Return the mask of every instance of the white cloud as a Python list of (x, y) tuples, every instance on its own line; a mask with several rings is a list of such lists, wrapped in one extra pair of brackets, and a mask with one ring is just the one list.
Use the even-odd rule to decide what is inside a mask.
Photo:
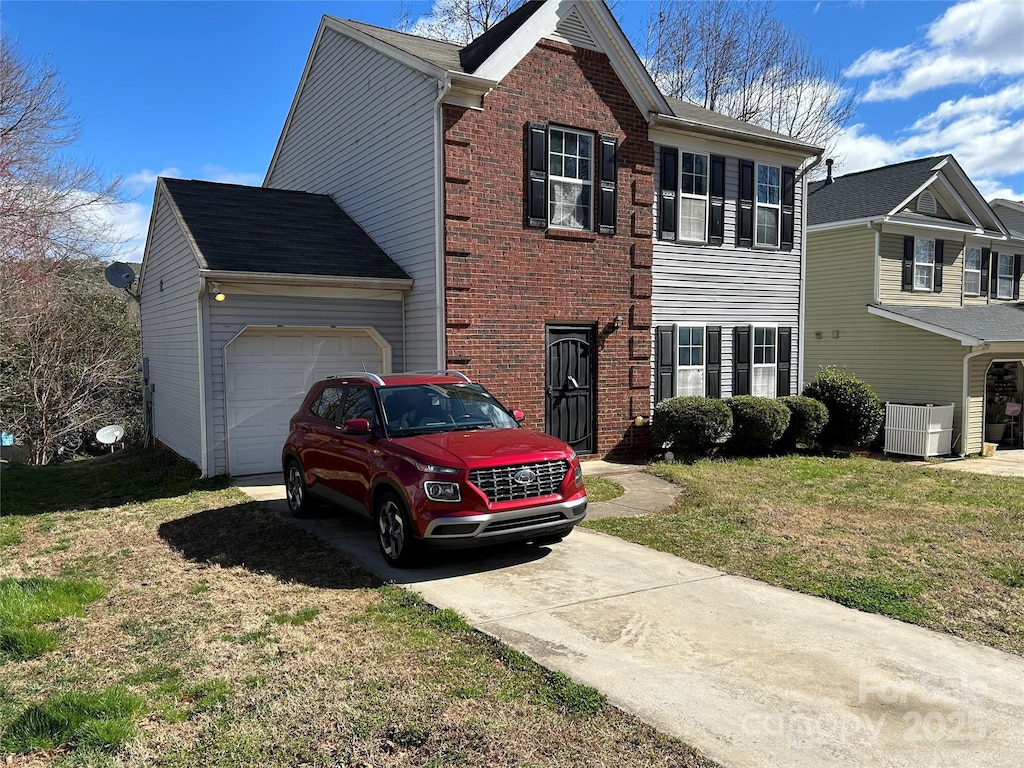
[(860, 56), (843, 74), (848, 77), (880, 77), (871, 81), (863, 98), (866, 102), (908, 98), (919, 93), (953, 84), (972, 83), (991, 77), (1013, 77), (1024, 74), (1024, 57), (1021, 46), (1024, 35), (1024, 4), (1017, 0), (968, 0), (951, 7), (927, 28), (925, 39), (915, 44), (890, 50), (871, 50)]
[(258, 173), (232, 171), (224, 167), (212, 164), (205, 164), (203, 167), (203, 177), (205, 180), (222, 183), (257, 186), (261, 186), (264, 179), (264, 174)]
[(180, 177), (181, 173), (180, 169), (173, 167), (169, 167), (157, 172), (146, 169), (137, 172), (124, 177), (123, 181), (126, 191), (133, 196), (137, 196), (147, 192), (151, 195), (155, 186), (156, 180), (158, 176), (175, 177)]

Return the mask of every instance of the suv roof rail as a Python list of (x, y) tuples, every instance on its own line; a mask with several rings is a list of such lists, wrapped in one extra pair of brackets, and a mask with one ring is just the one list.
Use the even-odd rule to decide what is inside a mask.
[(377, 374), (368, 372), (343, 372), (326, 376), (327, 379), (348, 378), (352, 378), (356, 377), (369, 379), (379, 385), (383, 386), (385, 383), (383, 379)]
[(433, 370), (429, 371), (417, 371), (409, 372), (410, 374), (429, 375), (445, 375), (459, 378), (468, 383), (472, 383), (472, 380), (462, 372), (453, 370)]

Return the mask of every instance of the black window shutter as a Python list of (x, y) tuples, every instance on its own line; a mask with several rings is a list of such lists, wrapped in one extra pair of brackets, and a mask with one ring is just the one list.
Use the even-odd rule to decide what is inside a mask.
[(530, 227), (547, 227), (547, 125), (531, 122), (527, 126), (527, 222)]
[(1012, 295), (1014, 300), (1019, 300), (1020, 296), (1020, 287), (1022, 271), (1022, 258), (1021, 254), (1014, 254), (1013, 291)]
[(982, 248), (982, 255), (980, 281), (980, 287), (979, 296), (988, 296), (988, 286), (989, 264), (991, 257), (991, 250), (988, 248)]
[(739, 160), (740, 171), (739, 175), (740, 189), (737, 214), (737, 247), (753, 247), (754, 205), (754, 162), (747, 160)]
[(751, 388), (751, 368), (750, 364), (751, 354), (750, 340), (751, 326), (736, 326), (733, 333), (733, 396), (750, 394)]
[(780, 246), (782, 250), (792, 250), (794, 246), (795, 208), (795, 183), (796, 170), (791, 167), (782, 167), (781, 235)]
[(666, 240), (676, 240), (677, 227), (678, 169), (678, 149), (663, 147), (661, 153), (659, 228), (659, 239)]
[(914, 237), (910, 236), (904, 236), (904, 244), (902, 268), (902, 291), (913, 291), (914, 262)]
[(998, 270), (999, 254), (996, 252), (992, 252), (992, 261), (990, 273), (990, 292), (992, 298), (996, 298), (998, 294)]
[(791, 392), (791, 363), (792, 329), (788, 327), (779, 327), (777, 333), (777, 396), (789, 396)]
[(655, 404), (661, 401), (675, 396), (675, 368), (674, 357), (675, 329), (673, 325), (656, 327), (655, 365), (656, 377), (654, 400)]
[(721, 398), (721, 326), (708, 326), (706, 330), (705, 349), (705, 395), (710, 398)]
[(936, 239), (935, 244), (934, 280), (933, 287), (934, 292), (942, 292), (943, 267), (944, 247), (944, 241)]
[(708, 242), (712, 245), (721, 245), (724, 241), (724, 220), (725, 188), (726, 158), (721, 156), (712, 155), (710, 159), (711, 172), (710, 183), (710, 196), (709, 229)]
[(616, 234), (617, 206), (617, 138), (609, 136), (600, 136), (600, 169), (598, 207), (598, 230), (604, 234)]

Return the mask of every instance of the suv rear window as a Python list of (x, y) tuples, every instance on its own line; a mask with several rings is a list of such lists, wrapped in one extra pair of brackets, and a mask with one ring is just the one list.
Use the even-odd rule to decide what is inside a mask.
[(377, 421), (373, 400), (368, 388), (349, 386), (342, 415), (339, 421), (344, 422), (354, 419), (366, 419), (372, 427)]
[(323, 390), (310, 407), (311, 412), (317, 416), (333, 422), (338, 420), (339, 405), (342, 401), (344, 393), (344, 387), (329, 386)]

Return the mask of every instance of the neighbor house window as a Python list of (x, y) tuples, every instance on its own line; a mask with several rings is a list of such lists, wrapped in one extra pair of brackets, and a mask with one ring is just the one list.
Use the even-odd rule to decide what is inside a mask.
[(996, 298), (1001, 299), (1011, 299), (1013, 296), (1013, 254), (999, 254), (997, 265), (997, 283)]
[(970, 246), (965, 249), (964, 270), (964, 291), (965, 295), (976, 296), (980, 294), (981, 286), (982, 252), (982, 248)]
[(678, 235), (679, 240), (705, 242), (707, 238), (708, 159), (706, 155), (684, 152), (680, 152), (681, 183), (680, 188), (680, 221)]
[(932, 291), (934, 287), (935, 267), (935, 240), (915, 238), (914, 243), (913, 284), (914, 290)]
[(776, 356), (777, 344), (777, 331), (776, 327), (754, 326), (752, 330), (752, 361), (751, 394), (762, 397), (775, 397), (777, 390), (777, 360)]
[(756, 168), (756, 211), (755, 244), (759, 246), (770, 246), (777, 247), (779, 243), (780, 208), (781, 196), (781, 169), (777, 166), (762, 165), (758, 164)]
[(703, 326), (677, 326), (676, 396), (685, 396), (690, 395), (705, 396), (705, 371), (704, 338), (705, 330)]
[(549, 131), (549, 222), (551, 226), (578, 229), (590, 229), (592, 225), (593, 175), (593, 135), (567, 129), (551, 127)]

